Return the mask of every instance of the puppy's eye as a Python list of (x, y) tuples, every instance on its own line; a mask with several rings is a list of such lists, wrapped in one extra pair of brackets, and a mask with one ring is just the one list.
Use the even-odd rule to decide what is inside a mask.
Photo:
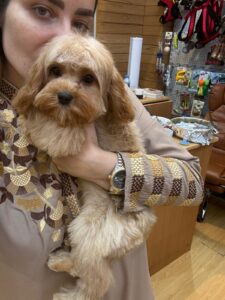
[(60, 68), (57, 66), (53, 66), (51, 67), (50, 67), (49, 71), (49, 75), (51, 75), (55, 77), (59, 77), (62, 76), (62, 72)]
[(90, 74), (88, 74), (82, 77), (82, 82), (88, 85), (92, 84), (95, 80), (94, 76)]

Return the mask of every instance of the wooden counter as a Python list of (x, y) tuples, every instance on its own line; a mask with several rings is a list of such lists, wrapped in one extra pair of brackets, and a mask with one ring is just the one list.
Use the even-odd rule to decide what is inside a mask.
[[(151, 232), (147, 243), (150, 274), (153, 274), (183, 254), (190, 250), (191, 244), (196, 222), (199, 207), (165, 206), (159, 206), (154, 209), (158, 219), (156, 224)], [(212, 149), (212, 143), (208, 146), (204, 146), (197, 144), (191, 143), (187, 146), (180, 146), (186, 148), (193, 155), (199, 157), (202, 170), (201, 171), (203, 178), (205, 178), (207, 168)], [(175, 142), (179, 143), (181, 139), (175, 138)]]
[(146, 97), (140, 100), (142, 103), (142, 104), (146, 105), (144, 104), (150, 104), (162, 102), (169, 101), (167, 100), (171, 101), (169, 97), (165, 96), (163, 96), (156, 98), (152, 98)]

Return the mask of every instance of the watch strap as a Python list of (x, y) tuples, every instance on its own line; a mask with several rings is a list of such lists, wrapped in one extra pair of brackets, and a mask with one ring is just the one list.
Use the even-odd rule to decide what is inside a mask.
[(118, 168), (119, 169), (124, 168), (125, 170), (125, 165), (121, 154), (118, 152), (117, 155), (117, 161), (116, 165), (114, 169)]

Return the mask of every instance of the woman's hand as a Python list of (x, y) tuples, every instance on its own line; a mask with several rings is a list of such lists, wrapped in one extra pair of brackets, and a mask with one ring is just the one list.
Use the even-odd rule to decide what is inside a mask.
[(117, 161), (117, 156), (115, 153), (106, 151), (102, 149), (98, 146), (97, 138), (95, 128), (93, 123), (87, 127), (86, 132), (86, 139), (79, 154), (72, 156), (54, 158), (53, 160), (59, 170), (62, 172), (70, 174), (72, 176), (81, 178), (95, 183), (107, 190), (109, 190), (109, 183), (108, 176), (112, 171)]

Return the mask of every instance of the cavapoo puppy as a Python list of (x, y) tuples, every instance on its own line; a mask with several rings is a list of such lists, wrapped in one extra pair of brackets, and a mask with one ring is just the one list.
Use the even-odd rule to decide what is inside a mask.
[[(19, 91), (13, 101), (13, 105), (20, 115), (21, 126), (34, 145), (38, 148), (45, 151), (52, 157), (72, 155), (79, 153), (85, 140), (85, 129), (87, 125), (94, 122), (100, 147), (113, 152), (133, 152), (144, 151), (134, 120), (134, 112), (122, 79), (114, 64), (111, 54), (101, 43), (91, 37), (74, 34), (55, 38), (43, 48), (37, 60), (32, 67), (26, 83)], [(82, 192), (80, 212), (73, 220), (68, 228), (71, 247), (71, 253), (61, 250), (50, 255), (48, 264), (51, 269), (57, 271), (66, 271), (76, 278), (74, 287), (70, 289), (64, 289), (54, 295), (54, 300), (99, 300), (103, 298), (113, 280), (110, 264), (113, 258), (118, 258), (139, 245), (147, 238), (150, 229), (155, 222), (155, 218), (150, 208), (146, 207), (143, 211), (126, 213), (122, 213), (115, 208), (114, 196), (107, 191), (93, 183), (78, 179), (79, 188)]]

